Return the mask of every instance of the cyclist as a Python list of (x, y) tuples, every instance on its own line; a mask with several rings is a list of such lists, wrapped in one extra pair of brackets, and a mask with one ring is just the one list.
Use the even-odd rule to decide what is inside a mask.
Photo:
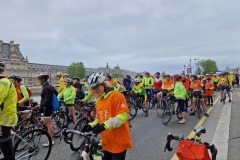
[(57, 91), (59, 93), (63, 90), (64, 86), (64, 80), (62, 72), (58, 72), (54, 75), (58, 78), (59, 86), (59, 87)]
[(160, 90), (162, 86), (162, 81), (160, 75), (160, 73), (158, 72), (155, 73), (154, 84), (154, 89), (158, 89), (160, 92)]
[(109, 74), (106, 75), (106, 76), (108, 80), (108, 81), (112, 86), (116, 88), (116, 81), (113, 80), (111, 75)]
[[(13, 76), (15, 75), (9, 77), (9, 78), (13, 83), (15, 86), (17, 94), (18, 100), (17, 105), (19, 106), (18, 110), (21, 111), (23, 111), (28, 110), (29, 105), (30, 107), (29, 95), (26, 87), (25, 86), (20, 84), (20, 82), (23, 80), (18, 76)], [(28, 118), (28, 114), (22, 114), (22, 120), (24, 120)]]
[[(54, 135), (52, 123), (51, 118), (53, 112), (52, 107), (52, 98), (53, 94), (57, 94), (57, 92), (53, 87), (48, 81), (49, 77), (49, 75), (45, 74), (41, 74), (36, 78), (38, 78), (38, 82), (41, 86), (42, 85), (41, 99), (40, 102), (40, 112), (43, 113), (44, 117), (44, 121), (46, 126), (47, 126), (48, 130), (48, 132), (52, 140), (52, 144), (54, 144)], [(44, 143), (43, 146), (48, 147), (49, 145), (49, 143)]]
[(178, 122), (181, 124), (187, 123), (186, 122), (186, 108), (185, 103), (186, 105), (186, 100), (188, 97), (188, 95), (184, 85), (183, 85), (181, 81), (182, 77), (180, 75), (176, 74), (177, 75), (174, 75), (175, 84), (174, 91), (174, 96), (176, 97), (178, 104), (179, 108), (180, 106), (180, 111), (182, 112), (182, 116), (183, 118)]
[(13, 147), (11, 132), (11, 128), (16, 126), (18, 120), (16, 107), (17, 101), (17, 94), (14, 86), (9, 79), (5, 77), (4, 73), (5, 65), (1, 60), (0, 62), (0, 116), (0, 149), (3, 153), (4, 159), (9, 160), (15, 160), (15, 155)]
[(142, 80), (142, 83), (144, 87), (145, 88), (147, 93), (149, 92), (149, 89), (150, 91), (153, 87), (153, 85), (154, 81), (152, 77), (151, 77), (149, 72), (145, 72), (145, 75)]
[(220, 81), (219, 79), (218, 86), (220, 87), (220, 91), (221, 101), (220, 99), (221, 103), (223, 99), (223, 92), (226, 88), (227, 95), (228, 93), (229, 101), (230, 103), (231, 101), (230, 92), (232, 84), (232, 82), (233, 81), (229, 80), (228, 75), (227, 73), (222, 73), (221, 76)]
[(211, 82), (211, 78), (206, 78), (205, 91), (206, 92), (205, 95), (206, 96), (208, 100), (208, 104), (206, 105), (210, 105), (213, 106), (213, 91), (214, 87), (212, 83)]
[(127, 75), (126, 75), (123, 80), (124, 89), (128, 91), (131, 90), (132, 86), (131, 76)]
[(147, 111), (145, 115), (146, 118), (148, 115), (148, 109), (149, 107), (147, 103), (147, 94), (145, 88), (144, 89), (142, 82), (141, 84), (141, 80), (138, 76), (138, 78), (135, 78), (134, 83), (134, 85), (132, 91), (136, 94), (140, 94), (138, 95), (142, 96), (143, 100), (144, 100), (143, 104), (146, 111)]
[(207, 112), (206, 106), (204, 102), (204, 97), (202, 95), (202, 89), (203, 85), (196, 75), (193, 75), (192, 77), (192, 81), (190, 85), (190, 87), (193, 91), (193, 96), (192, 111), (189, 115), (195, 115), (196, 101), (198, 95), (201, 104), (204, 111), (204, 115), (207, 117), (209, 117), (209, 116)]
[(103, 73), (94, 73), (89, 77), (88, 82), (88, 87), (93, 89), (94, 96), (98, 97), (96, 104), (96, 120), (93, 122), (83, 126), (81, 130), (83, 132), (92, 130), (91, 131), (97, 134), (101, 133), (102, 142), (102, 146), (104, 151), (104, 160), (125, 160), (126, 153), (128, 148), (132, 148), (133, 147), (131, 139), (129, 130), (129, 126), (127, 117), (129, 110), (124, 96), (107, 83), (106, 82), (106, 78)]
[(63, 99), (64, 103), (66, 104), (73, 119), (73, 123), (76, 124), (77, 120), (75, 113), (74, 107), (76, 92), (75, 88), (72, 85), (73, 82), (72, 79), (68, 78), (66, 78), (65, 80), (64, 78), (64, 83), (65, 87), (62, 92), (58, 94), (58, 98), (59, 100)]
[(80, 78), (78, 77), (74, 77), (73, 80), (73, 86), (76, 90), (76, 97), (79, 99), (83, 99), (85, 96), (85, 94), (82, 87), (83, 86), (80, 82)]
[(189, 97), (189, 95), (192, 95), (190, 94), (189, 94), (190, 84), (189, 80), (184, 74), (182, 77), (182, 82), (185, 87), (186, 90), (188, 94), (188, 99), (187, 97), (185, 104), (186, 102), (185, 107), (186, 105), (186, 111), (187, 113), (188, 102), (189, 98), (192, 99), (192, 97)]
[[(162, 84), (162, 91), (167, 91), (167, 93), (172, 94), (174, 93), (172, 92), (174, 88), (174, 84), (170, 79), (170, 75), (163, 75), (165, 76), (165, 80)], [(159, 92), (158, 94), (157, 92), (157, 98), (159, 102), (162, 96), (163, 92)]]

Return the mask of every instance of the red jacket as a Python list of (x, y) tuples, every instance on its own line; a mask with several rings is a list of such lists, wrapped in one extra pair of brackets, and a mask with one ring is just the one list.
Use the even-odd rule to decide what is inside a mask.
[(162, 81), (161, 78), (155, 78), (154, 81), (154, 89), (161, 89), (162, 85)]
[(190, 84), (188, 80), (184, 81), (186, 82), (182, 82), (185, 87), (186, 91), (188, 91), (190, 86)]

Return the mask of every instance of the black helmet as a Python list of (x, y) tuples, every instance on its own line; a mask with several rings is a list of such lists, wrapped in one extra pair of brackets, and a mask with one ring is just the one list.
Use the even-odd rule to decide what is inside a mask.
[(5, 67), (5, 66), (4, 62), (0, 61), (0, 71), (4, 71)]
[(197, 75), (192, 75), (192, 76), (196, 81), (198, 79)]
[(80, 78), (78, 77), (74, 77), (73, 80), (75, 80), (75, 79), (79, 81), (80, 81)]
[(49, 75), (45, 74), (41, 74), (36, 78), (40, 79), (44, 79), (45, 81), (49, 79)]
[(12, 75), (14, 76), (10, 76), (9, 79), (13, 79), (16, 80), (20, 83), (22, 80), (19, 76)]

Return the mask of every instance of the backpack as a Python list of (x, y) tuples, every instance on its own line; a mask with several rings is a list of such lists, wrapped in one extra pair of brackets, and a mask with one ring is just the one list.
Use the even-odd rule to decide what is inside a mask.
[(59, 107), (59, 102), (56, 94), (54, 92), (52, 95), (52, 107), (53, 111), (57, 111)]

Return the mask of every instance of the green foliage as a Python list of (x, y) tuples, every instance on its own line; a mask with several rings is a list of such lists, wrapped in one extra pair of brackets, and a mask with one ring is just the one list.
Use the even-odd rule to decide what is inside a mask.
[(78, 77), (82, 79), (83, 78), (85, 77), (86, 71), (83, 63), (81, 62), (74, 62), (69, 66), (67, 68), (67, 73), (69, 74), (70, 78)]
[(115, 73), (112, 73), (112, 78), (119, 79), (119, 78), (123, 78), (123, 74), (121, 73), (117, 73), (119, 72)]
[(196, 74), (203, 74), (203, 75), (211, 73), (211, 72), (214, 73), (216, 72), (218, 68), (217, 69), (217, 65), (215, 61), (208, 59), (206, 60), (200, 60), (197, 64), (197, 69), (196, 73), (197, 72)]

